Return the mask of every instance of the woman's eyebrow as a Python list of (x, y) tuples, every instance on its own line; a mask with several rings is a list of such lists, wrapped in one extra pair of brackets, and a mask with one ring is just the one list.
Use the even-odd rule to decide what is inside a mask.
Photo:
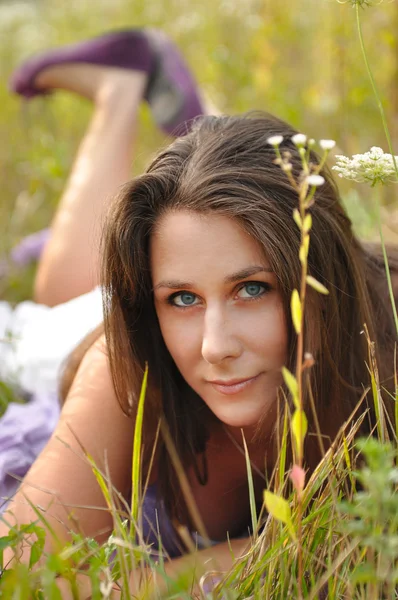
[(242, 279), (244, 279), (260, 272), (272, 273), (272, 269), (269, 267), (265, 267), (261, 265), (255, 265), (257, 266), (248, 267), (228, 276), (224, 279), (225, 283), (233, 283)]
[(160, 282), (153, 287), (153, 291), (154, 291), (160, 288), (179, 289), (190, 289), (194, 287), (194, 283), (186, 282), (178, 280), (165, 280)]
[[(240, 270), (224, 278), (224, 283), (233, 283), (241, 280), (256, 274), (260, 272), (264, 272), (271, 273), (273, 269), (259, 265), (254, 266), (248, 267)], [(154, 286), (153, 291), (164, 287), (170, 289), (192, 289), (195, 285), (191, 282), (179, 280), (163, 280)]]

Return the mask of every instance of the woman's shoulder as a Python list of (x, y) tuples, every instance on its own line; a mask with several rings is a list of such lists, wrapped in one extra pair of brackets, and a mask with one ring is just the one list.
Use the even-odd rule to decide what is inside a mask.
[(105, 337), (102, 333), (92, 344), (83, 356), (72, 383), (61, 414), (61, 421), (79, 418), (80, 413), (86, 413), (90, 415), (90, 420), (86, 423), (90, 425), (89, 430), (93, 430), (97, 426), (102, 428), (105, 423), (108, 433), (107, 437), (112, 437), (113, 432), (126, 432), (127, 436), (132, 439), (132, 420), (124, 414), (117, 400), (112, 380)]
[(104, 467), (104, 460), (112, 461), (115, 471), (121, 471), (128, 472), (131, 459), (131, 450), (133, 442), (134, 429), (132, 419), (123, 412), (117, 400), (112, 381), (105, 338), (102, 334), (91, 346), (84, 355), (77, 371), (61, 413), (59, 427), (72, 431), (77, 440), (81, 441), (81, 447), (85, 448), (92, 458), (99, 461)]

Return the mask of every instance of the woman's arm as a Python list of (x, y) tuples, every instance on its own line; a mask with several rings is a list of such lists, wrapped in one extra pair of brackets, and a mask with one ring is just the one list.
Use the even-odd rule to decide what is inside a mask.
[[(113, 388), (109, 370), (104, 338), (99, 338), (83, 359), (72, 386), (56, 429), (48, 443), (31, 468), (4, 516), (8, 524), (22, 524), (37, 521), (37, 515), (26, 500), (39, 507), (60, 540), (68, 540), (68, 530), (80, 531), (84, 536), (95, 537), (100, 540), (106, 538), (112, 530), (112, 518), (108, 510), (102, 493), (85, 455), (89, 454), (103, 472), (106, 462), (114, 488), (125, 494), (130, 489), (131, 458), (133, 435), (132, 421), (124, 415), (117, 402)], [(46, 549), (54, 549), (54, 540), (47, 534)], [(8, 526), (0, 521), (0, 536), (7, 535)]]
[[(146, 597), (158, 598), (159, 594), (172, 593), (177, 593), (168, 582), (177, 580), (180, 576), (185, 574), (191, 577), (192, 593), (199, 592), (199, 583), (203, 574), (209, 573), (206, 583), (211, 587), (212, 581), (210, 574), (214, 572), (214, 584), (218, 574), (220, 578), (232, 568), (235, 561), (241, 557), (248, 551), (250, 542), (249, 538), (240, 538), (217, 544), (208, 549), (202, 550), (165, 562), (164, 567), (164, 573), (160, 572), (153, 577), (149, 570), (137, 570), (130, 573), (129, 590), (132, 597), (138, 596), (142, 593), (144, 588), (158, 592), (156, 593), (147, 593)], [(79, 596), (82, 600), (89, 600), (91, 596), (91, 582), (88, 576), (82, 574), (77, 577)], [(63, 600), (74, 600), (69, 582), (64, 579), (59, 579), (58, 584)], [(111, 595), (111, 600), (119, 600), (121, 596), (120, 588), (115, 582)]]
[[(245, 554), (248, 550), (250, 546), (250, 539), (246, 538), (233, 539), (227, 542), (220, 543), (206, 549), (202, 550), (165, 562), (165, 573), (168, 578), (175, 581), (182, 574), (192, 574), (192, 587), (196, 589), (203, 574), (212, 572), (219, 573), (220, 578), (233, 567), (234, 562)], [(153, 584), (160, 588), (161, 591), (169, 591), (167, 581), (159, 574)], [(130, 590), (132, 594), (138, 593), (139, 587), (136, 574), (132, 573), (130, 580)], [(210, 576), (206, 582), (211, 584), (212, 580)]]

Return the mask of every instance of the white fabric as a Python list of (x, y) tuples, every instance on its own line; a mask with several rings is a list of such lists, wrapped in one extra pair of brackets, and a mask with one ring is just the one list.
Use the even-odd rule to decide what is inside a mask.
[(14, 309), (6, 302), (0, 302), (0, 379), (19, 386), (24, 390), (31, 393), (57, 393), (61, 366), (66, 358), (78, 343), (103, 320), (101, 290), (97, 288), (91, 292), (55, 307), (49, 307), (28, 301), (21, 303)]

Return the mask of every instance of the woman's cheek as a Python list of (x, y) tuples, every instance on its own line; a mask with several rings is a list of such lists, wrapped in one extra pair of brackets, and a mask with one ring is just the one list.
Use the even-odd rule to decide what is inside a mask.
[(193, 349), (197, 343), (197, 335), (196, 328), (186, 319), (182, 319), (183, 315), (177, 315), (169, 314), (167, 315), (159, 315), (159, 321), (162, 335), (167, 348), (174, 361), (179, 368), (184, 365), (188, 361)]

